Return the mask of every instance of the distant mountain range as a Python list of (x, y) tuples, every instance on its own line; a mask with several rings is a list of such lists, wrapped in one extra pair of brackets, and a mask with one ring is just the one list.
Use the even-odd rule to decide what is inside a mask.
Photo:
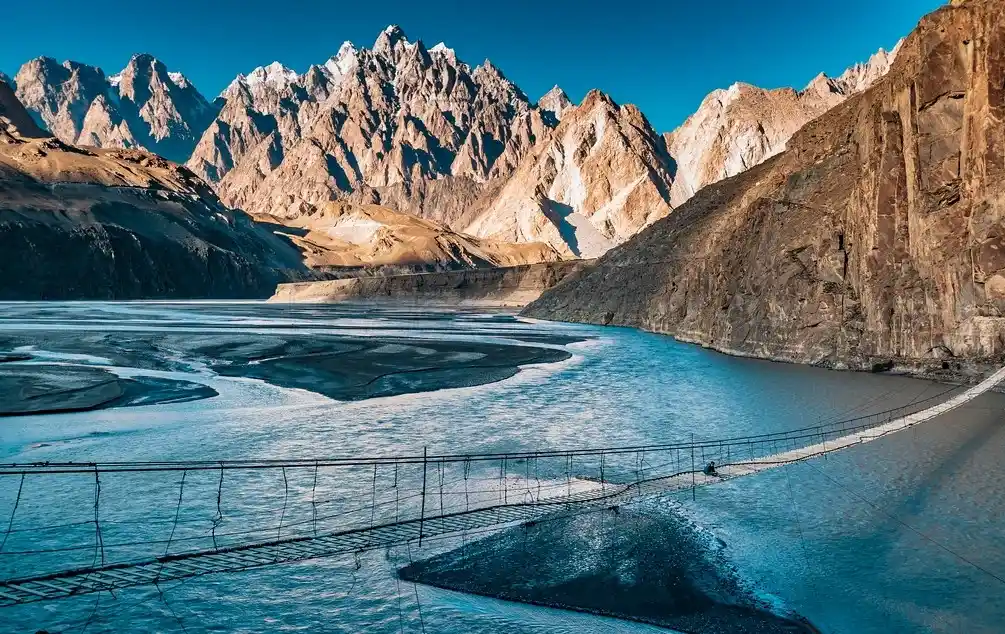
[(534, 103), (489, 60), (471, 68), (443, 43), (427, 49), (421, 41), (409, 41), (399, 26), (385, 28), (369, 50), (345, 42), (333, 57), (299, 74), (277, 62), (236, 77), (220, 96), (210, 102), (185, 78), (149, 55), (135, 55), (123, 71), (110, 76), (87, 64), (41, 57), (24, 64), (13, 80), (17, 95), (37, 124), (65, 143), (97, 147), (146, 149), (183, 164), (210, 183), (224, 203), (251, 213), (290, 221), (318, 213), (334, 200), (377, 204), (444, 224), (451, 230), (503, 242), (542, 242), (565, 257), (596, 257), (672, 211), (704, 186), (736, 174), (780, 152), (793, 132), (885, 74), (896, 54), (882, 51), (836, 78), (818, 76), (803, 90), (763, 90), (743, 83), (712, 93), (678, 130), (660, 135), (636, 107), (619, 105), (601, 91), (591, 91), (578, 106), (557, 86)]

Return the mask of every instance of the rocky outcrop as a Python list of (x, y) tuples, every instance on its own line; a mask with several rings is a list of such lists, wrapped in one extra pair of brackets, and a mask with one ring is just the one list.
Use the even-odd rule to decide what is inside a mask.
[(436, 303), (485, 306), (510, 307), (524, 306), (541, 295), (543, 291), (556, 285), (585, 266), (584, 261), (562, 261), (511, 267), (503, 267), (406, 275), (375, 276), (316, 282), (280, 284), (270, 302), (308, 302), (312, 303), (389, 300), (397, 302)]
[(17, 98), (12, 88), (7, 81), (0, 77), (0, 135), (10, 143), (15, 137), (30, 138), (40, 138), (48, 136), (33, 120), (29, 114)]
[(35, 135), (27, 134), (31, 118), (5, 85), (0, 83), (0, 250), (0, 299), (90, 299), (236, 297), (268, 296), (278, 282), (309, 276), (293, 246), (254, 223), (246, 214), (225, 208), (206, 184), (186, 170), (157, 156), (134, 150), (86, 149), (68, 145), (35, 129)]
[(312, 213), (282, 222), (272, 217), (257, 217), (258, 222), (270, 223), (276, 232), (286, 236), (303, 251), (306, 265), (337, 276), (366, 271), (383, 274), (390, 270), (400, 272), (438, 271), (519, 265), (558, 260), (560, 256), (555, 250), (541, 243), (500, 243), (455, 232), (442, 224), (374, 205), (331, 203)]
[(999, 361), (1005, 353), (1005, 102), (1005, 2), (1001, 0), (963, 0), (928, 15), (902, 45), (888, 75), (801, 129), (789, 142), (787, 151), (733, 178), (701, 190), (672, 214), (544, 295), (525, 312), (534, 317), (643, 327), (732, 353), (838, 367), (871, 368), (895, 364), (956, 367), (962, 360)]
[(161, 62), (149, 55), (135, 55), (120, 73), (108, 78), (100, 68), (70, 61), (60, 64), (51, 58), (41, 57), (30, 61), (22, 66), (16, 77), (17, 96), (40, 125), (65, 143), (99, 147), (138, 148), (147, 149), (175, 161), (186, 161), (191, 154), (199, 137), (215, 116), (215, 110), (182, 74), (169, 72)]

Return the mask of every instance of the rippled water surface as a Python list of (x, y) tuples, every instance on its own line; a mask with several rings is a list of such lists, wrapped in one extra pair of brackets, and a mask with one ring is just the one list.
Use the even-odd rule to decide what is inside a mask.
[[(82, 303), (0, 305), (0, 336), (48, 362), (111, 365), (120, 376), (149, 375), (209, 384), (220, 396), (191, 402), (53, 415), (0, 418), (0, 462), (278, 458), (591, 448), (734, 436), (804, 427), (824, 419), (875, 411), (930, 396), (943, 387), (902, 377), (845, 373), (733, 358), (638, 331), (517, 320), (510, 315), (359, 307), (291, 307), (259, 304)], [(726, 553), (755, 591), (807, 617), (824, 632), (1005, 632), (1005, 558), (1004, 397), (988, 394), (942, 419), (837, 455), (700, 490), (681, 498), (684, 511), (726, 543)], [(0, 632), (103, 631), (629, 632), (662, 631), (649, 626), (475, 597), (397, 582), (393, 570), (421, 554), (400, 548), (350, 558), (321, 560), (161, 585), (163, 594), (147, 589), (0, 610)], [(170, 364), (125, 363), (88, 349), (88, 335), (112, 332), (144, 337), (329, 336), (428, 339), (552, 347), (572, 353), (566, 361), (524, 367), (513, 377), (483, 385), (342, 402), (311, 392), (213, 372), (201, 359), (161, 350)], [(0, 561), (2, 577), (94, 561), (94, 550), (72, 549), (93, 542), (93, 480), (27, 480)], [(110, 549), (138, 534), (146, 541), (205, 539), (216, 508), (217, 473), (186, 475), (182, 505), (177, 505), (179, 477), (164, 481), (124, 476), (102, 483), (100, 511), (110, 518), (103, 536)], [(287, 482), (264, 475), (254, 488), (227, 481), (231, 514), (254, 517), (283, 508), (290, 531), (309, 509), (312, 472), (287, 473)], [(6, 526), (17, 497), (17, 479), (3, 476), (0, 480), (0, 531)], [(322, 473), (321, 490), (348, 500), (346, 484)], [(374, 490), (415, 474), (380, 472), (372, 476)], [(224, 517), (220, 534), (250, 529)], [(55, 543), (70, 549), (59, 554), (29, 554)], [(143, 516), (158, 520), (147, 527), (129, 523)], [(176, 508), (184, 508), (181, 525), (173, 521)], [(39, 534), (34, 527), (68, 525)]]

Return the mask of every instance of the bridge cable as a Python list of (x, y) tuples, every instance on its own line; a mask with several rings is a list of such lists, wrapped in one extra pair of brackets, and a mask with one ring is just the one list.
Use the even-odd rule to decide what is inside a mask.
[[(100, 547), (101, 562), (104, 566), (105, 560), (103, 541), (100, 530), (99, 515), (100, 493), (100, 481), (98, 467), (94, 466), (95, 483), (94, 494), (94, 513), (95, 535), (94, 553), (92, 560), (91, 569), (93, 570), (97, 564), (99, 549)], [(84, 634), (91, 624), (97, 613), (100, 604), (101, 592), (96, 592), (95, 602), (81, 630), (81, 634)], [(90, 572), (85, 578), (85, 580), (89, 578)]]
[(377, 474), (377, 465), (374, 463), (371, 492), (371, 501), (370, 510), (371, 510), (367, 545), (371, 544), (373, 537), (373, 528), (375, 519), (376, 503), (375, 497)]
[[(286, 513), (289, 495), (288, 480), (285, 465), (281, 472), (283, 477), (284, 487), (284, 500), (277, 530), (277, 535), (276, 537), (277, 541), (281, 539), (281, 532)], [(281, 545), (277, 544), (276, 551), (276, 559), (279, 560), (280, 546)]]
[(992, 578), (1005, 585), (1005, 578), (991, 571), (945, 545), (892, 514), (884, 510), (866, 497), (808, 462), (803, 463), (817, 471), (820, 475), (866, 504), (875, 511), (885, 516), (956, 558)]
[[(396, 569), (394, 573), (399, 621), (399, 632), (403, 634), (404, 630), (402, 602), (400, 583), (400, 577)], [(400, 491), (398, 487), (398, 466), (396, 462), (394, 470), (395, 506), (395, 524), (399, 523), (399, 495)], [(391, 545), (387, 546), (386, 556), (390, 562)]]
[(804, 562), (804, 573), (809, 583), (813, 583), (813, 579), (810, 575), (811, 566), (804, 532), (799, 512), (799, 508), (796, 502), (790, 474), (791, 464), (785, 463), (782, 468), (785, 474), (788, 493), (790, 498), (790, 502), (793, 518), (795, 522), (803, 556)]
[(223, 521), (222, 506), (222, 491), (224, 476), (224, 470), (221, 465), (218, 485), (216, 509), (217, 509), (217, 513), (212, 522), (211, 534), (214, 548), (214, 550), (219, 550), (216, 537), (216, 531)]
[[(412, 582), (420, 623), (421, 631), (425, 634), (424, 620), (423, 618), (421, 604), (417, 587), (417, 585), (414, 581)], [(410, 565), (414, 565), (414, 562), (412, 558), (410, 546), (410, 541), (406, 541), (406, 546)]]
[[(301, 460), (209, 461), (183, 461), (179, 462), (147, 461), (97, 463), (11, 463), (0, 465), (0, 475), (11, 475), (30, 468), (32, 473), (76, 473), (75, 469), (85, 469), (89, 472), (96, 467), (103, 467), (105, 471), (167, 471), (198, 470), (222, 468), (246, 470), (250, 469), (312, 466), (316, 463), (331, 463), (330, 466), (352, 466), (364, 464), (399, 462), (418, 462), (422, 460), (435, 459), (448, 461), (475, 460), (493, 460), (514, 458), (533, 457), (534, 453), (523, 454), (500, 454), (496, 453), (460, 454), (422, 457), (410, 456), (395, 456), (348, 458), (337, 458)], [(831, 425), (818, 425), (793, 430), (713, 440), (709, 442), (739, 444), (763, 439), (768, 440), (782, 436), (788, 438), (795, 434), (812, 432)], [(688, 445), (681, 443), (662, 444), (573, 450), (578, 454), (632, 453), (641, 449), (652, 450), (682, 448), (687, 449)], [(916, 399), (907, 405), (838, 422), (844, 424), (870, 419), (880, 415), (901, 412), (914, 403), (930, 401), (966, 386), (956, 385), (940, 393), (920, 401)], [(559, 449), (542, 453), (551, 456), (564, 454), (567, 450)], [(708, 446), (704, 442), (701, 447)]]
[[(317, 514), (316, 491), (319, 467), (317, 461), (315, 461), (315, 467), (311, 495), (312, 517), (313, 531), (315, 538), (317, 535)], [(395, 465), (395, 487), (397, 487), (397, 465)]]
[(99, 515), (100, 497), (101, 488), (98, 468), (96, 466), (94, 471), (95, 479), (94, 512), (95, 536), (95, 563), (97, 559), (98, 552), (100, 549), (100, 560), (102, 565), (105, 565), (105, 555), (103, 538), (101, 530)]
[(16, 514), (20, 501), (26, 476), (22, 473), (20, 480), (14, 504), (8, 524), (7, 528), (2, 541), (0, 541), (0, 553), (2, 553), (9, 536), (11, 533)]

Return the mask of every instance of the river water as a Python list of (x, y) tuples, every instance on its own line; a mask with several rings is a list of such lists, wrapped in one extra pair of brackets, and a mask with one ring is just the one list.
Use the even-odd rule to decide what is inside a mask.
[[(822, 420), (886, 409), (939, 392), (944, 386), (902, 377), (837, 372), (730, 357), (639, 331), (519, 320), (505, 314), (377, 309), (370, 307), (293, 307), (240, 303), (5, 304), (0, 309), (0, 335), (15, 336), (37, 359), (108, 366), (123, 376), (150, 375), (208, 384), (220, 394), (214, 398), (182, 403), (0, 419), (1, 462), (227, 459), (520, 451), (638, 445), (701, 438), (711, 439), (805, 427)], [(681, 497), (682, 511), (721, 540), (737, 571), (757, 594), (806, 617), (823, 632), (1005, 632), (1005, 495), (1005, 397), (990, 393), (936, 421), (829, 457), (707, 488)], [(68, 631), (367, 632), (656, 632), (652, 626), (471, 596), (396, 581), (393, 570), (422, 554), (397, 549), (350, 558), (312, 561), (234, 574), (218, 575), (147, 589), (0, 610), (0, 632)], [(515, 376), (494, 383), (354, 401), (336, 401), (313, 392), (213, 372), (199, 359), (175, 352), (169, 365), (125, 364), (89, 350), (91, 333), (192, 337), (320, 335), (546, 346), (572, 353), (565, 361), (523, 367)], [(92, 550), (29, 554), (58, 545), (88, 544), (93, 537), (93, 481), (27, 480), (0, 562), (3, 577), (92, 562)], [(138, 534), (131, 522), (146, 517), (173, 518), (177, 476), (162, 485), (102, 482), (100, 512), (121, 521), (106, 525), (103, 538), (110, 545)], [(185, 482), (185, 514), (211, 514), (217, 483), (212, 472)], [(249, 513), (288, 506), (271, 481), (248, 500), (232, 502)], [(12, 515), (19, 486), (14, 477), (0, 477), (0, 531)], [(164, 520), (142, 536), (163, 538), (173, 524)], [(307, 474), (292, 475), (296, 492), (308, 487)]]

